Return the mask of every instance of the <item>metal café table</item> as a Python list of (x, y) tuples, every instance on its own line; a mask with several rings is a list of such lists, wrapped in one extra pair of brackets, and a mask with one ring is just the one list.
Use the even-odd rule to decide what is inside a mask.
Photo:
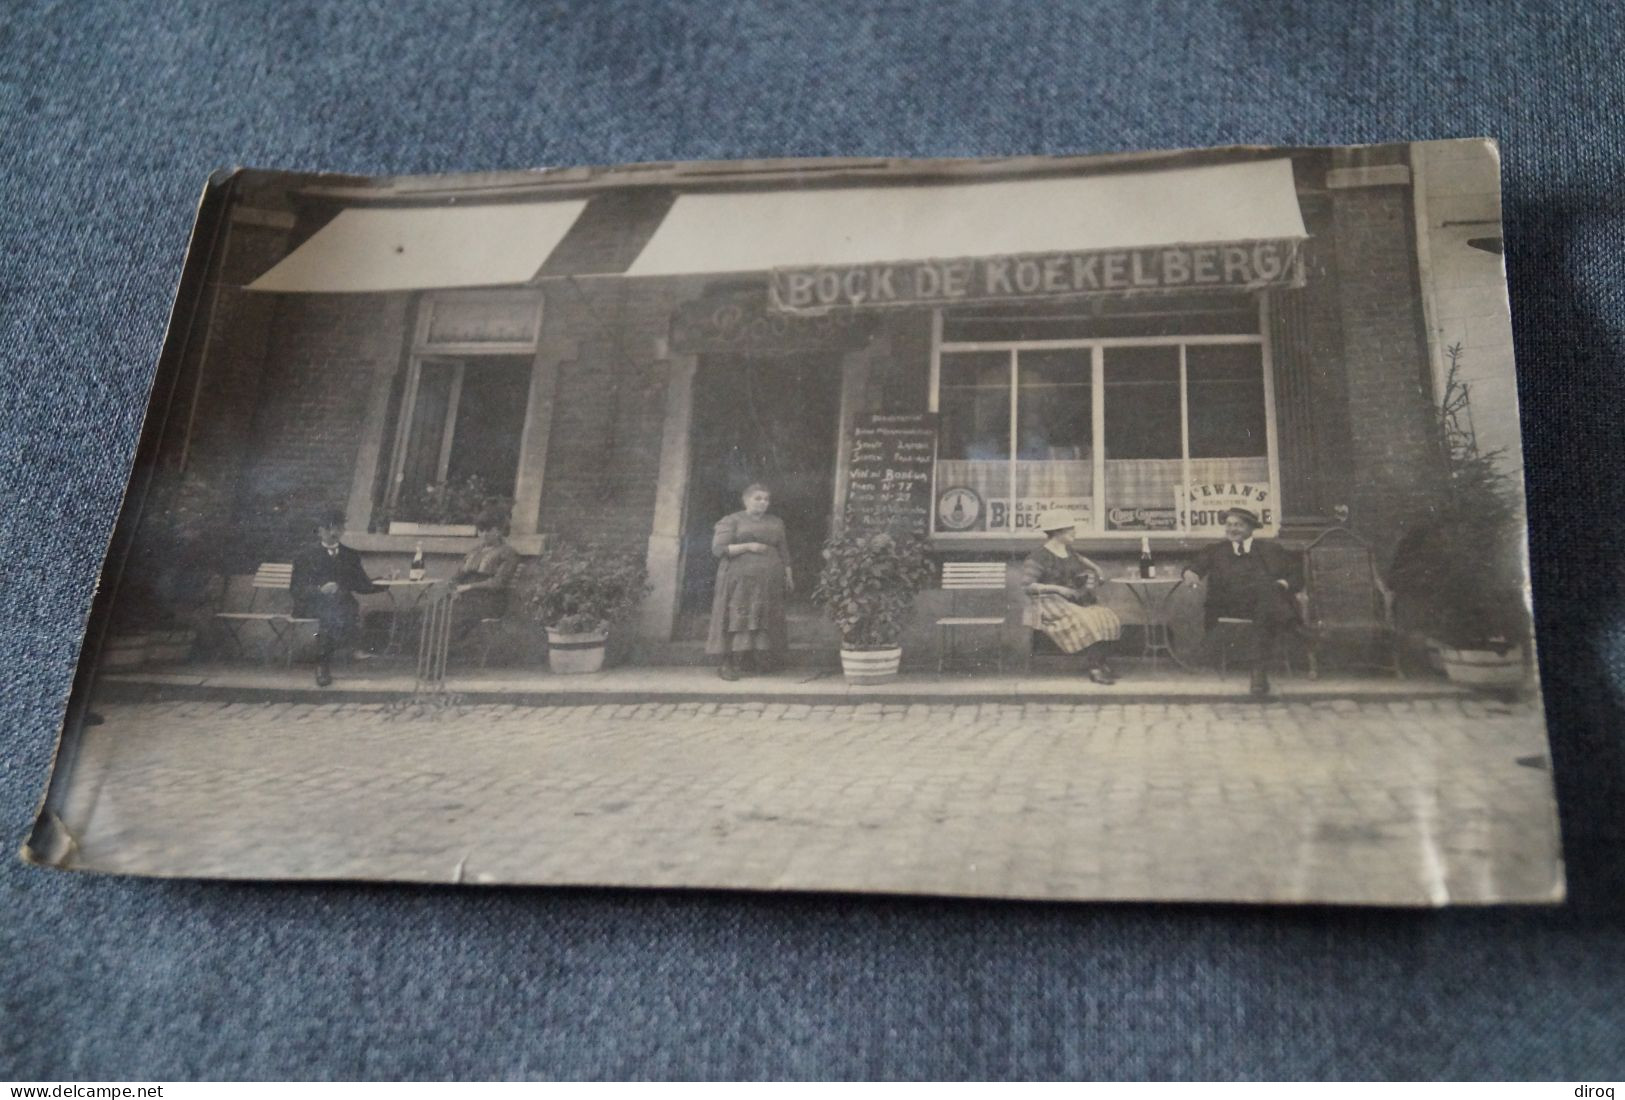
[(1171, 643), (1168, 616), (1168, 605), (1173, 592), (1184, 582), (1181, 576), (1143, 578), (1137, 576), (1107, 577), (1104, 584), (1122, 585), (1128, 589), (1143, 613), (1145, 633), (1145, 641), (1142, 655), (1149, 658), (1155, 668), (1161, 654), (1166, 654), (1173, 663), (1183, 670), (1189, 667), (1176, 653)]
[[(385, 653), (398, 653), (402, 651), (401, 620), (411, 616), (419, 610), (426, 595), (439, 581), (426, 577), (416, 580), (405, 578), (386, 578), (374, 580), (373, 584), (385, 588), (390, 602), (388, 635), (385, 645)], [(414, 598), (408, 602), (396, 597), (398, 591), (404, 594), (413, 594)]]

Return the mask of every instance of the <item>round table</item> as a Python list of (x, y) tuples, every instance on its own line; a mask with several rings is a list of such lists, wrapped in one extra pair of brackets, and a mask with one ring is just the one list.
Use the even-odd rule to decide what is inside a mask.
[(1128, 588), (1144, 614), (1145, 641), (1142, 655), (1149, 658), (1154, 668), (1161, 654), (1165, 654), (1181, 669), (1189, 668), (1173, 649), (1168, 621), (1167, 606), (1173, 592), (1184, 583), (1182, 576), (1144, 578), (1136, 576), (1106, 578), (1104, 583), (1122, 585)]
[[(385, 646), (385, 653), (400, 653), (399, 625), (403, 615), (417, 610), (428, 591), (441, 581), (426, 577), (421, 579), (389, 578), (374, 580), (375, 585), (385, 588), (391, 602), (389, 631)], [(403, 607), (397, 600), (396, 591), (410, 592), (413, 588), (417, 590), (415, 599)]]

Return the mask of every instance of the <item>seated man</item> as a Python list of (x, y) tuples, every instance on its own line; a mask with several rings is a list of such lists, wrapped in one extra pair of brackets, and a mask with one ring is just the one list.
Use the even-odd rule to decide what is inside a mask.
[[(366, 576), (358, 552), (339, 543), (346, 522), (342, 510), (330, 509), (322, 514), (315, 523), (316, 543), (302, 549), (294, 556), (290, 587), (295, 616), (318, 620), (318, 660), (315, 683), (322, 688), (332, 683), (331, 662), (333, 654), (350, 640), (359, 619), (359, 607), (355, 595), (384, 591)], [(358, 650), (356, 657), (371, 656)]]
[(1209, 584), (1203, 608), (1208, 631), (1212, 631), (1220, 619), (1246, 620), (1243, 654), (1251, 669), (1250, 691), (1257, 696), (1270, 692), (1267, 671), (1280, 632), (1298, 624), (1298, 612), (1292, 595), (1301, 587), (1298, 570), (1291, 556), (1277, 544), (1252, 537), (1261, 524), (1257, 515), (1245, 508), (1231, 508), (1222, 514), (1226, 538), (1203, 548), (1186, 567), (1184, 577), (1194, 588), (1205, 578)]

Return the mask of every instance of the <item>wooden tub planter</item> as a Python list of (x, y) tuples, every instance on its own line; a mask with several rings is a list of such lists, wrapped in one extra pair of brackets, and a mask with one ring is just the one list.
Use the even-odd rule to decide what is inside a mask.
[(1515, 690), (1522, 686), (1526, 677), (1526, 666), (1523, 648), (1517, 645), (1492, 648), (1456, 648), (1442, 644), (1437, 644), (1437, 651), (1447, 677), (1454, 683), (1482, 690), (1501, 691)]
[(101, 667), (108, 670), (126, 670), (140, 667), (148, 662), (153, 636), (150, 632), (122, 632), (110, 635), (100, 655)]
[(879, 684), (891, 682), (898, 677), (902, 647), (855, 649), (842, 647), (841, 654), (843, 671), (848, 682), (854, 684)]
[(196, 629), (188, 628), (154, 631), (148, 635), (147, 659), (148, 663), (163, 663), (168, 664), (183, 663), (191, 658), (197, 635)]
[(600, 672), (604, 664), (608, 631), (574, 633), (564, 632), (547, 629), (549, 669), (556, 674), (579, 674)]

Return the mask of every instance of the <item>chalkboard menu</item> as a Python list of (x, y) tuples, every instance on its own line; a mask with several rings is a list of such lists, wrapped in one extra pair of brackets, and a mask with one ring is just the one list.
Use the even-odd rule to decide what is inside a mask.
[(932, 413), (888, 414), (861, 414), (855, 422), (849, 453), (845, 521), (848, 532), (881, 531), (925, 537), (929, 532), (932, 498), (932, 477), (936, 446), (936, 415)]

